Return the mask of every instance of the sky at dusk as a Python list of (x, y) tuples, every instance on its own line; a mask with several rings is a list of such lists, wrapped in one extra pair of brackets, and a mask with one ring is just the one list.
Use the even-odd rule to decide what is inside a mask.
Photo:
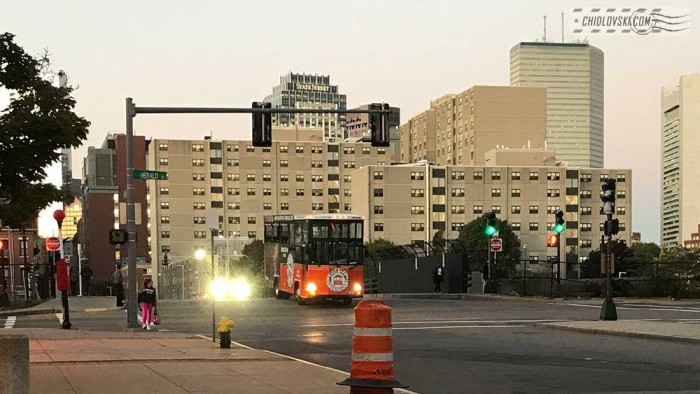
[[(45, 48), (49, 49), (55, 70), (64, 69), (77, 89), (74, 94), (78, 103), (76, 111), (93, 123), (88, 140), (72, 154), (74, 175), (79, 178), (87, 146), (100, 146), (108, 132), (124, 132), (124, 97), (132, 97), (138, 106), (250, 106), (250, 102), (263, 99), (288, 71), (327, 74), (346, 96), (350, 107), (371, 102), (386, 102), (401, 108), (402, 122), (428, 108), (430, 100), (448, 93), (458, 93), (474, 85), (509, 85), (509, 50), (520, 41), (532, 41), (542, 37), (543, 15), (548, 14), (548, 40), (561, 41), (561, 13), (577, 7), (602, 6), (581, 1), (503, 1), (497, 2), (441, 1), (291, 1), (271, 0), (263, 2), (202, 0), (195, 2), (153, 0), (145, 1), (76, 1), (2, 0), (0, 7), (0, 31), (15, 33), (17, 42), (33, 55)], [(589, 42), (605, 52), (605, 167), (633, 169), (633, 231), (642, 231), (643, 241), (659, 241), (660, 151), (660, 93), (662, 86), (675, 85), (680, 74), (700, 71), (700, 26), (688, 34), (662, 37), (606, 35), (587, 36)], [(218, 139), (250, 139), (250, 117), (241, 115), (139, 115), (135, 122), (135, 132), (148, 138), (199, 138), (211, 134)], [(694, 15), (700, 10), (697, 1), (655, 1), (651, 3), (608, 4), (603, 6), (688, 7)], [(60, 181), (60, 168), (56, 166), (49, 170), (52, 180)], [(5, 107), (7, 98), (0, 91), (0, 107)], [(582, 38), (567, 33), (564, 39)]]

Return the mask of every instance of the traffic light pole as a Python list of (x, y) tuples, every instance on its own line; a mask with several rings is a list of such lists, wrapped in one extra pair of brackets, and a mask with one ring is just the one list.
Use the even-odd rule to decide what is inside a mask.
[(606, 223), (605, 223), (607, 235), (605, 264), (607, 281), (606, 279), (606, 298), (603, 304), (600, 315), (600, 320), (609, 320), (613, 321), (617, 320), (617, 316), (616, 307), (613, 298), (612, 264), (613, 252), (612, 234), (609, 230), (609, 226), (612, 221), (612, 214), (608, 213)]

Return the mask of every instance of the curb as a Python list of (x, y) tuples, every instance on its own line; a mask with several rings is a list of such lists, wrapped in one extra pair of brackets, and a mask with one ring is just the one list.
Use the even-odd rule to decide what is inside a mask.
[(20, 310), (12, 311), (13, 310), (5, 311), (0, 311), (0, 317), (13, 316), (20, 316), (35, 315), (50, 314), (59, 313), (63, 311), (59, 309), (55, 309), (51, 308), (51, 309), (24, 310)]
[(666, 341), (686, 343), (700, 343), (700, 339), (683, 337), (669, 336), (658, 334), (656, 334), (623, 331), (617, 331), (601, 329), (564, 326), (559, 325), (543, 324), (541, 323), (536, 326), (550, 329), (554, 329), (584, 333), (601, 335), (605, 335), (637, 338), (646, 339), (662, 340)]
[(415, 294), (393, 293), (388, 293), (386, 294), (364, 294), (363, 297), (365, 299), (430, 299), (439, 300), (437, 299), (446, 300), (464, 300), (470, 297), (468, 294), (459, 293), (453, 294), (435, 294), (425, 293)]

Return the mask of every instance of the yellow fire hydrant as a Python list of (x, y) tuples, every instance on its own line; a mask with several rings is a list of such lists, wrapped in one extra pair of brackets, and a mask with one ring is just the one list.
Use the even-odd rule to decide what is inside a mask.
[(217, 331), (218, 331), (220, 339), (220, 348), (230, 348), (231, 340), (231, 332), (235, 323), (227, 317), (223, 315), (220, 319)]

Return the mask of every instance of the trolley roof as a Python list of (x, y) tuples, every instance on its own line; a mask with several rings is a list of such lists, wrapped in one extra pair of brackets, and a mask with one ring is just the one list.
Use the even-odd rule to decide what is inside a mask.
[(363, 220), (363, 217), (359, 215), (345, 214), (311, 214), (307, 215), (268, 215), (264, 217), (264, 222), (286, 222), (298, 220)]

